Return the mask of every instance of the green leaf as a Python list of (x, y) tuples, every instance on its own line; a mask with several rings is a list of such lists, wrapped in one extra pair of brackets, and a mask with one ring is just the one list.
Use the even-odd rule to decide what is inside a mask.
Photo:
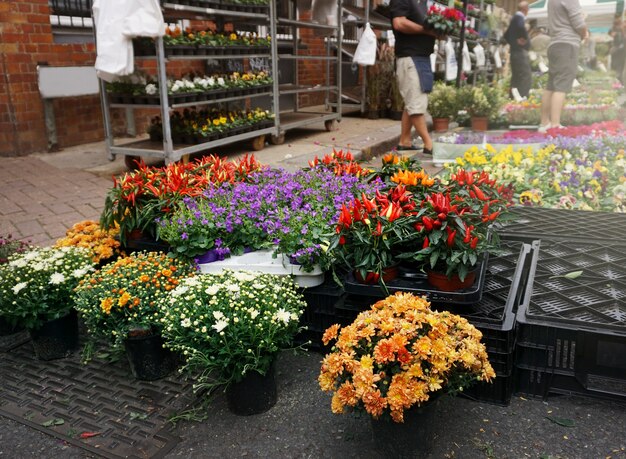
[(64, 419), (60, 418), (55, 418), (42, 423), (42, 426), (47, 427), (48, 427), (56, 425), (62, 425), (65, 423)]
[(568, 427), (574, 427), (575, 424), (574, 420), (566, 418), (555, 417), (551, 416), (546, 416), (547, 419), (561, 426)]
[(560, 278), (575, 279), (579, 277), (583, 274), (582, 270), (578, 271), (574, 271), (563, 275), (558, 275), (550, 276), (551, 279), (556, 278)]
[(568, 279), (575, 279), (579, 277), (583, 274), (583, 271), (581, 269), (580, 271), (576, 271), (568, 273), (563, 276), (564, 277)]

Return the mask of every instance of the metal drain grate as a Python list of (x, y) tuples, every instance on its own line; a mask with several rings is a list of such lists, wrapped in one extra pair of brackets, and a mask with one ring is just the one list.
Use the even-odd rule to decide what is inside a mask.
[[(150, 382), (134, 380), (125, 361), (113, 364), (95, 360), (86, 365), (82, 364), (78, 355), (65, 359), (45, 362), (37, 360), (34, 356), (31, 343), (27, 343), (4, 354), (0, 360), (0, 414), (101, 456), (112, 458), (127, 457), (162, 458), (179, 442), (179, 438), (171, 434), (167, 421), (167, 417), (184, 409), (193, 399), (191, 384), (181, 380), (176, 376)], [(98, 432), (96, 436), (84, 439), (79, 436), (85, 432)], [(42, 425), (56, 420), (58, 425)]]

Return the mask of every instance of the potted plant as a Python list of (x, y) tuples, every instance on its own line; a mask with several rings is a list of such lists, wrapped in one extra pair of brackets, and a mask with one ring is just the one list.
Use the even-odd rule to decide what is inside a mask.
[(66, 357), (76, 347), (78, 340), (77, 320), (70, 295), (81, 279), (94, 267), (88, 250), (76, 247), (66, 247), (58, 248), (48, 247), (46, 248), (34, 248), (24, 253), (17, 253), (10, 256), (7, 264), (0, 265), (0, 315), (13, 325), (22, 326), (30, 331), (36, 356), (42, 360), (48, 360)]
[(331, 407), (333, 413), (340, 414), (347, 410), (364, 413), (370, 416), (375, 440), (388, 458), (403, 455), (414, 457), (427, 452), (433, 441), (432, 416), (436, 416), (436, 400), (441, 395), (458, 393), (475, 381), (491, 381), (496, 375), (489, 362), (485, 347), (480, 341), (482, 335), (466, 319), (446, 311), (441, 312), (433, 311), (425, 298), (406, 293), (397, 293), (376, 303), (368, 310), (361, 312), (349, 326), (333, 325), (324, 332), (323, 343), (327, 345), (334, 340), (332, 351), (324, 357), (318, 381), (322, 390), (333, 393)]
[(419, 204), (420, 212), (413, 227), (418, 233), (422, 249), (412, 253), (403, 253), (397, 257), (422, 262), (428, 276), (428, 282), (441, 290), (452, 291), (470, 287), (474, 282), (477, 274), (475, 269), (487, 252), (498, 247), (497, 236), (488, 231), (495, 221), (502, 218), (504, 213), (510, 204), (508, 189), (500, 185), (485, 172), (459, 170), (451, 176), (449, 183), (441, 191), (428, 193)]
[(75, 224), (66, 231), (66, 236), (56, 241), (55, 247), (75, 246), (84, 248), (89, 250), (91, 254), (93, 263), (99, 264), (119, 255), (120, 241), (116, 238), (120, 232), (115, 227), (108, 230), (102, 229), (97, 221), (85, 220)]
[(361, 198), (355, 198), (349, 205), (343, 205), (329, 249), (333, 252), (338, 264), (354, 274), (357, 281), (368, 284), (379, 283), (383, 286), (398, 275), (397, 262), (395, 257), (396, 247), (406, 239), (411, 230), (406, 217), (414, 212), (416, 205), (411, 199), (411, 195), (402, 184), (384, 193), (377, 191), (373, 199), (363, 193)]
[(472, 129), (476, 131), (486, 131), (490, 120), (495, 118), (499, 113), (504, 104), (505, 100), (500, 89), (496, 86), (485, 85), (476, 86), (466, 86), (460, 90), (460, 94), (461, 106), (468, 111), (471, 117)]
[[(92, 337), (102, 338), (115, 350), (125, 349), (133, 374), (137, 379), (152, 380), (166, 376), (173, 368), (173, 357), (163, 351), (160, 316), (156, 304), (159, 298), (175, 288), (182, 279), (193, 274), (195, 270), (190, 263), (158, 252), (136, 252), (128, 256), (106, 265), (99, 270), (85, 277), (76, 288), (74, 299), (77, 309), (84, 321), (88, 331)], [(136, 356), (135, 350), (142, 354)]]
[(458, 110), (456, 89), (454, 87), (447, 85), (443, 82), (436, 82), (431, 93), (428, 95), (428, 111), (432, 117), (433, 121), (433, 130), (438, 133), (447, 131), (450, 119), (456, 114)]
[(204, 274), (185, 280), (165, 298), (159, 302), (167, 347), (182, 354), (185, 362), (183, 367), (195, 380), (194, 389), (209, 392), (218, 387), (225, 387), (230, 409), (237, 414), (246, 415), (261, 413), (269, 409), (275, 404), (277, 395), (273, 372), (273, 363), (280, 349), (291, 347), (292, 340), (298, 331), (298, 320), (306, 304), (289, 277), (253, 272), (226, 270), (219, 274)]
[(379, 64), (375, 64), (372, 66), (368, 66), (366, 70), (367, 74), (366, 96), (367, 108), (367, 115), (369, 119), (378, 119), (380, 115), (379, 111), (381, 106), (380, 104), (382, 80), (382, 70)]

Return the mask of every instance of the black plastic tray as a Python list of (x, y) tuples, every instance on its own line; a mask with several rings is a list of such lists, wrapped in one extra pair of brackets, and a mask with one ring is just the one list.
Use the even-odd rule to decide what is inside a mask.
[(405, 268), (401, 264), (399, 277), (386, 283), (387, 291), (377, 284), (373, 285), (363, 284), (355, 280), (353, 273), (347, 273), (344, 284), (346, 293), (353, 295), (384, 298), (391, 294), (398, 292), (409, 292), (420, 295), (426, 295), (432, 303), (440, 303), (471, 304), (480, 301), (483, 291), (483, 287), (489, 258), (489, 254), (485, 253), (478, 265), (476, 279), (471, 287), (456, 291), (450, 292), (439, 290), (428, 283), (424, 273)]
[[(540, 250), (533, 255), (537, 263), (531, 270), (528, 285), (518, 312), (518, 339), (516, 353), (516, 391), (523, 394), (543, 397), (551, 393), (570, 393), (622, 400), (626, 400), (626, 284), (626, 245), (596, 242), (552, 241), (542, 240)], [(562, 276), (573, 269), (583, 271), (581, 276), (572, 279)]]
[(563, 209), (555, 209), (536, 207), (519, 206), (512, 208), (513, 220), (499, 229), (498, 233), (504, 235), (517, 236), (521, 235), (536, 239), (548, 238), (553, 239), (589, 241), (591, 239), (619, 241), (624, 240), (624, 228), (626, 228), (626, 214), (614, 212), (600, 212)]

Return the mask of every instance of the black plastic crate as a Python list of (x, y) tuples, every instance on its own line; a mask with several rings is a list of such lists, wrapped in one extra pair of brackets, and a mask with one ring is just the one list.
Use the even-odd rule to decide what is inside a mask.
[(619, 241), (623, 240), (626, 223), (626, 214), (621, 213), (599, 212), (564, 209), (555, 209), (536, 207), (519, 206), (512, 208), (513, 220), (497, 231), (502, 235), (513, 236), (523, 235), (535, 239), (548, 237), (552, 239), (589, 241), (590, 239)]
[[(626, 245), (594, 242), (542, 241), (539, 251), (532, 256), (537, 260), (531, 272), (523, 303), (518, 312), (518, 340), (516, 354), (516, 390), (521, 393), (543, 397), (551, 393), (573, 393), (626, 400), (626, 314)], [(574, 278), (563, 277), (572, 268), (566, 267), (569, 263), (583, 274)], [(583, 260), (577, 265), (575, 260)]]
[(331, 279), (327, 279), (324, 283), (318, 286), (304, 289), (302, 291), (307, 306), (300, 320), (300, 325), (307, 328), (296, 337), (297, 344), (304, 344), (308, 349), (318, 351), (326, 351), (327, 349), (322, 343), (321, 338), (326, 329), (332, 325), (338, 322), (336, 312), (336, 305), (342, 302), (345, 295), (344, 289)]
[(432, 303), (447, 304), (471, 304), (480, 301), (483, 290), (489, 258), (488, 252), (483, 257), (477, 267), (476, 279), (473, 285), (464, 289), (451, 292), (439, 290), (428, 283), (426, 273), (405, 268), (400, 265), (400, 274), (396, 279), (386, 282), (387, 291), (377, 284), (370, 285), (358, 282), (354, 277), (353, 273), (348, 273), (345, 278), (344, 284), (346, 292), (351, 295), (382, 299), (395, 292), (410, 292), (419, 295), (425, 295)]
[(514, 375), (509, 373), (509, 376), (503, 376), (497, 375), (495, 379), (490, 383), (483, 382), (479, 382), (468, 388), (461, 393), (461, 396), (472, 400), (489, 403), (497, 405), (506, 406), (510, 404), (514, 386)]

